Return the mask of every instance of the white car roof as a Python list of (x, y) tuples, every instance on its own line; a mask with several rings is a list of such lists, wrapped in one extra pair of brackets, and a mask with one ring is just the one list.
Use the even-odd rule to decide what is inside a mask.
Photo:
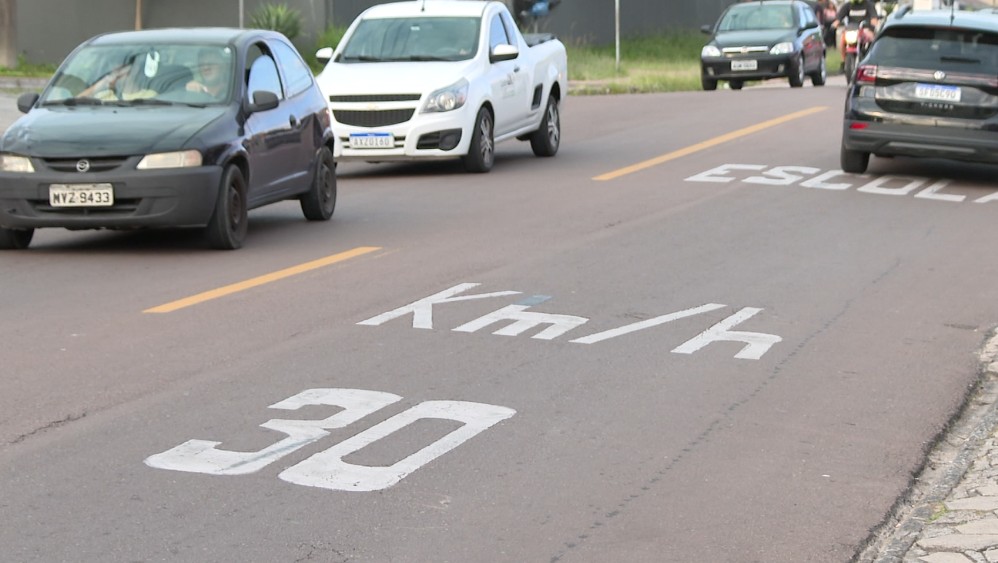
[(364, 18), (417, 17), (422, 16), (426, 17), (447, 16), (463, 16), (480, 17), (492, 2), (476, 0), (412, 0), (408, 1), (374, 5), (363, 13)]

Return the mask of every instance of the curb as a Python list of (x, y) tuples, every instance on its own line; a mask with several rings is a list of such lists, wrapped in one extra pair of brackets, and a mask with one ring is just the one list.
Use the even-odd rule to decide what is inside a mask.
[(48, 77), (6, 77), (0, 77), (0, 90), (7, 90), (30, 91), (35, 90), (39, 91), (45, 87), (49, 81)]
[(896, 563), (901, 561), (922, 535), (935, 510), (964, 479), (974, 460), (985, 447), (987, 438), (998, 428), (998, 355), (998, 330), (992, 330), (979, 353), (979, 378), (977, 384), (970, 390), (961, 407), (932, 444), (922, 468), (911, 479), (908, 490), (900, 497), (883, 522), (874, 529), (860, 553), (852, 559), (852, 563)]

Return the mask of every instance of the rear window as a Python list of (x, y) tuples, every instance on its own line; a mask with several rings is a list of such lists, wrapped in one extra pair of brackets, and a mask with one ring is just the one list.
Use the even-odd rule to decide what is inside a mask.
[(882, 36), (878, 38), (871, 50), (870, 60), (879, 65), (941, 70), (955, 72), (990, 73), (998, 72), (998, 34), (975, 30), (944, 28), (912, 27), (893, 27), (885, 30)]

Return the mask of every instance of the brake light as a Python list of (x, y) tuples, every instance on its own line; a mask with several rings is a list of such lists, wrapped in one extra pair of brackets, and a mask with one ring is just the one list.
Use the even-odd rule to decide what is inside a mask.
[(855, 82), (858, 84), (873, 84), (876, 82), (877, 74), (877, 65), (860, 65), (856, 71)]
[(863, 130), (868, 128), (868, 124), (866, 123), (858, 122), (854, 122), (849, 125), (850, 130)]

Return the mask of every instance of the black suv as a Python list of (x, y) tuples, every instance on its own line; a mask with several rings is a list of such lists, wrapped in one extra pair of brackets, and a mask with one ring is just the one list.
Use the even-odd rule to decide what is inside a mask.
[(870, 155), (931, 157), (978, 162), (998, 163), (998, 15), (987, 12), (938, 10), (921, 12), (901, 11), (887, 20), (867, 56), (858, 67), (846, 101), (841, 151), (841, 167), (845, 172), (862, 173), (868, 168)]

